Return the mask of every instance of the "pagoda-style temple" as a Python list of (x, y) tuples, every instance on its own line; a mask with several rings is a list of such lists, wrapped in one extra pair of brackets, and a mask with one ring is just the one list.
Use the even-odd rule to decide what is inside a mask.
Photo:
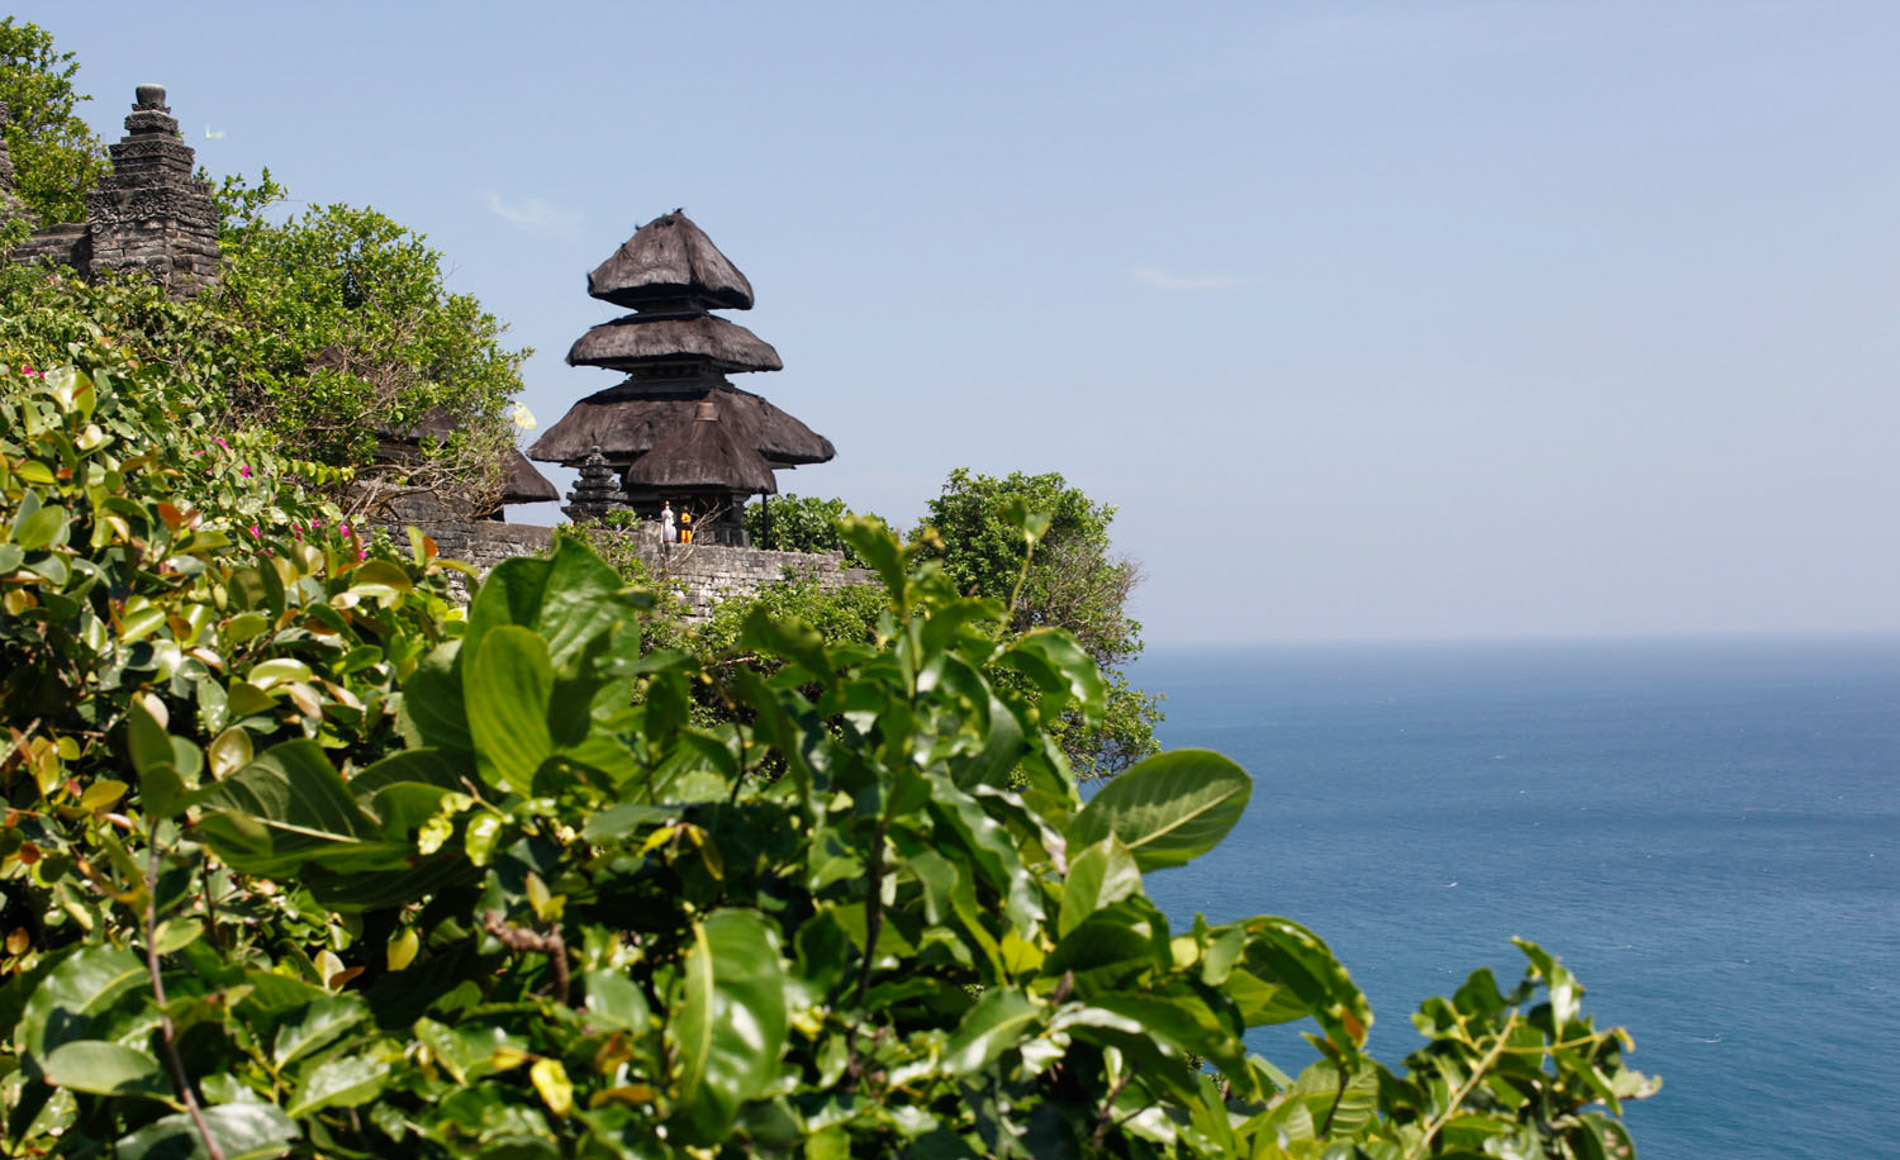
[(747, 546), (741, 511), (749, 496), (777, 494), (774, 470), (830, 461), (836, 453), (830, 442), (763, 398), (733, 386), (727, 374), (781, 370), (778, 352), (750, 331), (710, 312), (721, 309), (750, 310), (755, 298), (747, 280), (685, 214), (675, 211), (649, 222), (589, 275), (589, 295), (631, 309), (633, 313), (593, 327), (572, 344), (567, 363), (626, 372), (622, 382), (581, 400), (529, 448), (530, 458), (584, 469), (568, 514), (580, 520), (620, 506), (653, 520), (669, 505), (695, 530), (695, 541)]

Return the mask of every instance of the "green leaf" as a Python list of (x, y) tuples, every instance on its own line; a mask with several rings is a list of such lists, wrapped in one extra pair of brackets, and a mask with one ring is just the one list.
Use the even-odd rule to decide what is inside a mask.
[(465, 671), (464, 691), (471, 734), (481, 767), (490, 780), (524, 795), (531, 794), (535, 771), (555, 751), (547, 720), (553, 682), (547, 643), (531, 629), (510, 625), (493, 628), (481, 641)]
[(1127, 847), (1143, 872), (1181, 865), (1217, 846), (1243, 814), (1253, 786), (1249, 775), (1231, 760), (1207, 750), (1180, 749), (1149, 758), (1112, 780), (1077, 815), (1066, 834), (1071, 847), (1090, 845), (1113, 835)]
[(312, 679), (312, 672), (308, 665), (296, 659), (280, 657), (264, 661), (252, 667), (246, 675), (247, 682), (261, 690), (268, 690), (276, 685), (290, 682), (307, 683)]
[(28, 551), (40, 550), (63, 538), (69, 514), (64, 507), (55, 505), (42, 508), (19, 520), (14, 530), (13, 540), (19, 547)]
[(483, 583), (470, 606), (468, 629), (463, 643), (472, 655), (492, 629), (508, 626), (537, 630), (545, 639), (551, 667), (564, 670), (600, 634), (631, 618), (635, 602), (627, 593), (618, 573), (580, 542), (563, 537), (551, 559), (511, 559), (497, 566)]
[(19, 545), (11, 543), (0, 544), (0, 574), (12, 573), (19, 568), (24, 559), (24, 552)]
[(1264, 915), (1244, 921), (1249, 941), (1243, 958), (1247, 971), (1264, 982), (1284, 986), (1310, 1010), (1336, 1047), (1351, 1053), (1364, 1045), (1373, 1017), (1367, 1000), (1324, 941), (1308, 929), (1288, 919)]
[(121, 1044), (97, 1040), (79, 1040), (63, 1044), (48, 1055), (42, 1065), (47, 1080), (59, 1087), (101, 1095), (131, 1095), (163, 1098), (172, 1094), (170, 1085), (161, 1072), (158, 1062), (149, 1055)]
[(1133, 855), (1113, 834), (1087, 847), (1071, 859), (1069, 873), (1063, 886), (1057, 936), (1065, 936), (1099, 909), (1141, 892), (1142, 882), (1139, 868)]
[(1000, 663), (1017, 669), (1036, 681), (1044, 693), (1042, 709), (1045, 718), (1053, 717), (1072, 699), (1090, 722), (1099, 722), (1107, 706), (1107, 687), (1093, 658), (1065, 631), (1038, 627), (1021, 636), (999, 658)]
[(1109, 994), (1092, 996), (1090, 1004), (1140, 1024), (1148, 1036), (1174, 1050), (1199, 1056), (1216, 1065), (1234, 1085), (1237, 1097), (1244, 1099), (1263, 1099), (1256, 1073), (1247, 1063), (1242, 1042), (1206, 1002), (1187, 988), (1178, 986), (1164, 994)]
[(384, 560), (370, 560), (348, 573), (350, 584), (349, 592), (387, 599), (412, 590), (413, 585), (405, 570), (392, 562)]
[(272, 1047), (272, 1059), (280, 1069), (328, 1044), (369, 1017), (369, 1006), (357, 995), (339, 995), (313, 1000), (299, 1016), (279, 1024)]
[(989, 721), (982, 750), (955, 765), (953, 777), (959, 787), (968, 790), (978, 785), (1006, 786), (1025, 752), (1024, 733), (1014, 714), (999, 700), (992, 695), (989, 699)]
[[(202, 1109), (207, 1128), (225, 1160), (265, 1160), (286, 1154), (302, 1134), (294, 1122), (276, 1105), (260, 1103), (232, 1103)], [(211, 1157), (189, 1113), (179, 1113), (161, 1118), (116, 1142), (116, 1160), (207, 1160)]]
[(26, 1003), (14, 1036), (22, 1048), (31, 1055), (43, 1057), (48, 1050), (71, 1041), (89, 1038), (92, 1015), (110, 1007), (122, 994), (146, 978), (146, 965), (131, 952), (111, 947), (84, 947), (71, 954), (42, 979)]
[(165, 727), (153, 717), (141, 699), (134, 699), (128, 710), (126, 720), (126, 738), (129, 757), (135, 770), (144, 775), (155, 766), (172, 764), (174, 754), (171, 737)]
[(1047, 533), (1053, 518), (1050, 512), (1031, 510), (1026, 499), (1021, 496), (1014, 496), (1001, 510), (1000, 515), (1005, 522), (1021, 531), (1026, 543), (1032, 545), (1038, 542)]
[(839, 523), (839, 533), (845, 541), (878, 575), (887, 590), (895, 595), (907, 588), (904, 553), (900, 544), (883, 521), (873, 516), (848, 515)]
[(390, 1063), (375, 1056), (361, 1055), (326, 1059), (309, 1070), (288, 1110), (292, 1118), (301, 1118), (321, 1109), (331, 1107), (354, 1107), (368, 1102), (381, 1094), (389, 1077)]
[(775, 1073), (785, 1038), (788, 1017), (784, 971), (771, 928), (755, 913), (724, 909), (693, 925), (693, 942), (681, 967), (685, 993), (666, 1031), (678, 1053), (676, 1122), (686, 1142), (713, 1143), (724, 1137), (740, 1104), (756, 1096)]
[(472, 746), (464, 700), (462, 676), (457, 663), (464, 641), (451, 641), (432, 650), (403, 685), (398, 725), (409, 746), (417, 748), (427, 746), (457, 752), (469, 752)]
[(1143, 971), (1168, 969), (1172, 964), (1165, 916), (1144, 896), (1132, 896), (1088, 915), (1061, 939), (1044, 965), (1050, 975), (1073, 971), (1085, 992), (1104, 986), (1113, 986)]
[(643, 1034), (650, 1030), (652, 1011), (639, 987), (623, 974), (606, 970), (587, 972), (582, 978), (586, 993), (586, 1006), (590, 1014), (621, 1028)]
[(1041, 1019), (1041, 1011), (1023, 992), (1015, 988), (997, 988), (989, 991), (965, 1016), (945, 1047), (942, 1066), (946, 1073), (954, 1076), (967, 1075), (988, 1066), (1006, 1051), (1025, 1042)]
[(408, 842), (384, 840), (379, 822), (362, 810), (330, 762), (324, 750), (313, 741), (295, 741), (278, 745), (234, 775), (203, 791), (197, 802), (212, 811), (199, 822), (200, 833), (227, 863), (240, 872), (275, 876), (315, 861), (334, 868), (360, 871), (406, 867), (411, 849)]
[(946, 836), (953, 836), (969, 854), (969, 864), (1005, 896), (1008, 921), (1027, 934), (1042, 920), (1041, 892), (1025, 865), (1007, 828), (986, 812), (978, 800), (962, 792), (944, 776), (932, 775), (927, 778), (932, 812)]

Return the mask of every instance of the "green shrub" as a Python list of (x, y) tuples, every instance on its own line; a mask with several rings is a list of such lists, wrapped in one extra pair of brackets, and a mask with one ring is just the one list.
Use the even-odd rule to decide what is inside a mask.
[[(1487, 970), (1419, 1015), (1427, 1043), (1398, 1074), (1363, 1054), (1372, 1012), (1323, 940), (1284, 918), (1172, 927), (1141, 884), (1214, 848), (1250, 803), (1252, 779), (1224, 757), (1190, 749), (1146, 759), (1084, 803), (1045, 721), (1101, 714), (1107, 691), (1089, 654), (1062, 631), (1001, 632), (1002, 604), (959, 593), (940, 565), (864, 521), (844, 532), (880, 575), (888, 601), (868, 639), (830, 643), (806, 622), (754, 610), (734, 642), (754, 663), (711, 664), (640, 644), (653, 600), (577, 541), (496, 568), (465, 612), (446, 601), (440, 563), (417, 536), (407, 557), (372, 554), (313, 510), (277, 464), (240, 486), (203, 440), (157, 369), (0, 375), (0, 663), (37, 677), (8, 685), (0, 880), (14, 922), (0, 957), (0, 1099), (13, 1152), (81, 1156), (1005, 1156), (1257, 1157), (1631, 1154), (1618, 1107), (1654, 1086), (1621, 1065), (1624, 1037), (1581, 1016), (1575, 978), (1535, 946), (1523, 983), (1502, 994)], [(1308, 1020), (1319, 1058), (1295, 1077), (1243, 1050), (1247, 1027)], [(695, 725), (687, 707), (707, 687), (735, 709), (723, 724)]]

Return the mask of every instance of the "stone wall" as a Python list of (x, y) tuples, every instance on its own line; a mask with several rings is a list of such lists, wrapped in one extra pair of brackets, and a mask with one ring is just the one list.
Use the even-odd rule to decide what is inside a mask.
[[(872, 572), (844, 567), (841, 554), (769, 551), (707, 544), (662, 544), (651, 539), (635, 549), (657, 578), (679, 582), (686, 602), (688, 624), (705, 623), (718, 603), (733, 596), (749, 597), (793, 574), (811, 578), (822, 590), (831, 591), (850, 585), (878, 583)], [(414, 526), (435, 541), (440, 557), (465, 562), (485, 572), (507, 559), (540, 554), (552, 547), (554, 529), (492, 521), (432, 521), (384, 527), (400, 546), (407, 542), (407, 526)]]
[(772, 551), (708, 544), (645, 545), (639, 553), (656, 575), (681, 583), (688, 606), (687, 622), (700, 624), (709, 618), (715, 605), (732, 596), (749, 597), (793, 575), (810, 579), (823, 591), (833, 591), (846, 586), (878, 583), (874, 575), (863, 569), (845, 568), (841, 554)]

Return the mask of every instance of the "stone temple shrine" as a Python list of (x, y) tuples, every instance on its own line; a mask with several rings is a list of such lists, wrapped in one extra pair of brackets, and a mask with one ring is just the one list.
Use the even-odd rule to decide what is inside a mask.
[(622, 382), (580, 400), (529, 449), (530, 458), (581, 469), (581, 479), (564, 510), (575, 520), (594, 519), (616, 509), (629, 509), (644, 519), (657, 519), (670, 507), (680, 527), (694, 529), (693, 541), (750, 547), (741, 514), (750, 496), (777, 494), (775, 471), (833, 459), (834, 445), (762, 397), (733, 386), (727, 375), (782, 369), (777, 351), (749, 330), (711, 312), (750, 309), (755, 301), (749, 281), (691, 220), (678, 210), (647, 223), (588, 276), (589, 294), (634, 312), (593, 327), (572, 344), (567, 363), (625, 372)]

